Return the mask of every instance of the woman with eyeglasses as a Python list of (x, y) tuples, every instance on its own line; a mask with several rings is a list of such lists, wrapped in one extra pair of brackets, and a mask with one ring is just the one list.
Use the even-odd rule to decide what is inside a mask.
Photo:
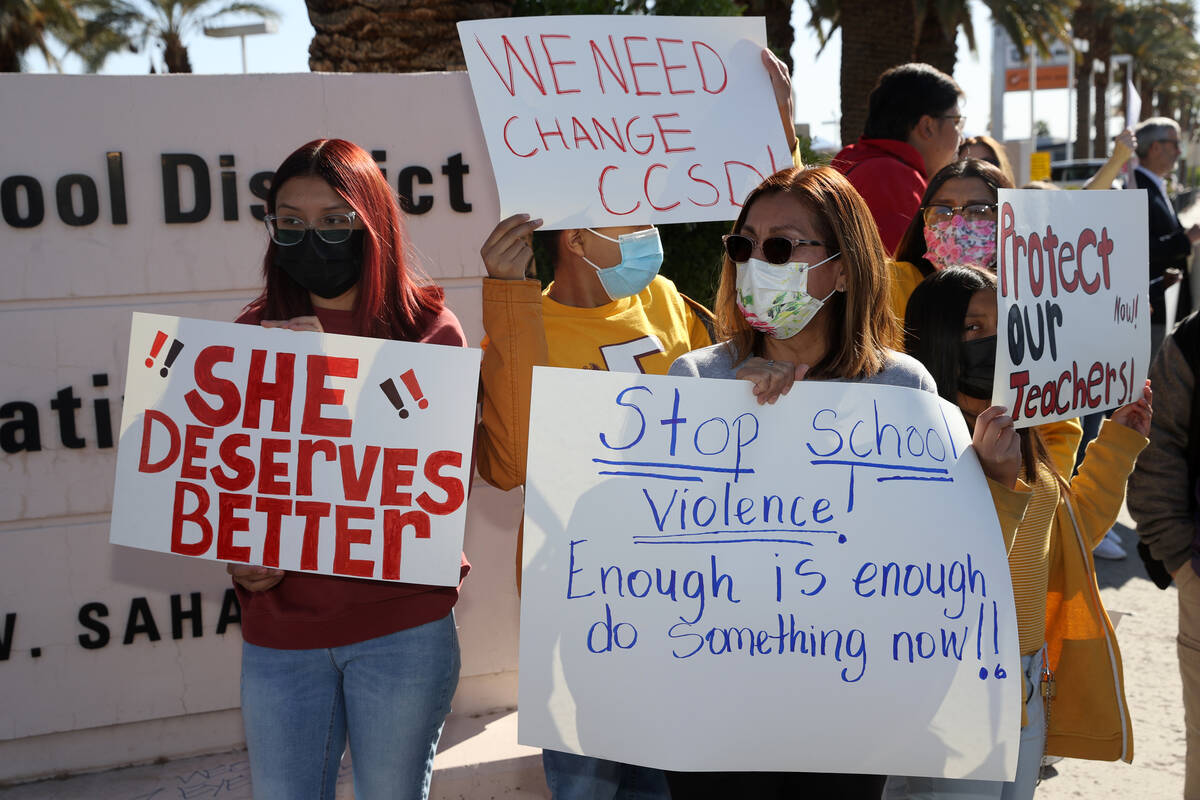
[[(915, 216), (902, 237), (891, 264), (890, 299), (892, 311), (898, 321), (904, 320), (905, 310), (912, 291), (925, 277), (949, 266), (970, 266), (994, 271), (998, 188), (1013, 188), (1012, 182), (995, 166), (979, 159), (969, 158), (947, 165), (932, 178), (922, 198), (920, 213)], [(902, 347), (902, 334), (892, 344)]]
[(996, 166), (1002, 172), (1012, 185), (1016, 186), (1016, 179), (1004, 145), (992, 137), (985, 135), (976, 135), (963, 140), (958, 151), (958, 159), (964, 159), (973, 158), (981, 160)]
[[(453, 613), (459, 588), (371, 581), (229, 564), (242, 610), (242, 711), (256, 799), (333, 798), (342, 755), (348, 742), (353, 753), (354, 791), (357, 798), (427, 798), (433, 757), (458, 679), (459, 648)], [(263, 264), (265, 288), (237, 320), (262, 326), (461, 346), (466, 339), (454, 314), (444, 306), (441, 288), (423, 283), (406, 259), (401, 217), (396, 199), (370, 154), (344, 139), (311, 141), (291, 154), (275, 172), (266, 204), (267, 249)], [(470, 569), (464, 556), (459, 579)]]
[(910, 296), (905, 323), (906, 349), (932, 372), (942, 397), (958, 406), (973, 434), (973, 445), (991, 489), (1007, 550), (1015, 603), (1022, 672), (1023, 720), (1014, 782), (1001, 782), (923, 777), (895, 777), (888, 780), (887, 800), (986, 800), (1029, 800), (1034, 794), (1044, 754), (1101, 760), (1132, 759), (1133, 743), (1117, 640), (1100, 598), (1091, 550), (1115, 521), (1138, 453), (1146, 446), (1152, 412), (1148, 380), (1141, 399), (1114, 412), (1072, 477), (1079, 428), (1051, 425), (1016, 430), (1006, 408), (990, 405), (997, 341), (996, 281), (988, 272), (953, 265), (926, 278)]
[[(883, 247), (867, 206), (845, 177), (831, 168), (784, 169), (765, 180), (748, 195), (730, 234), (724, 237), (725, 252), (716, 299), (718, 343), (678, 357), (669, 370), (671, 375), (752, 380), (757, 394), (769, 386), (788, 391), (795, 379), (845, 381), (898, 385), (936, 392), (928, 372), (916, 360), (887, 348), (895, 336), (895, 323), (886, 305), (887, 285)], [(704, 772), (668, 774), (672, 798), (772, 798), (817, 797), (878, 798), (883, 788), (884, 776), (823, 773)]]

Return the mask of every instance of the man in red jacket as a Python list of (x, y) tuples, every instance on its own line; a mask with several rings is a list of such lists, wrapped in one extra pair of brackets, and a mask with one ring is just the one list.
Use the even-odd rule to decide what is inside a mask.
[(929, 178), (955, 159), (965, 119), (959, 107), (963, 92), (952, 78), (927, 64), (909, 63), (889, 69), (881, 75), (869, 98), (868, 114), (862, 138), (840, 151), (831, 165), (844, 174), (866, 202), (875, 220), (886, 252), (893, 253), (910, 221), (917, 212)]

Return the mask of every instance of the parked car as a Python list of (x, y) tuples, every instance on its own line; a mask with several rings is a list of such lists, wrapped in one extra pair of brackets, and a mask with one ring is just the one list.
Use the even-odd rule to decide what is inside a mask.
[[(1106, 163), (1106, 159), (1100, 158), (1080, 159), (1057, 161), (1051, 163), (1051, 181), (1063, 189), (1079, 189)], [(1121, 188), (1120, 182), (1114, 182), (1113, 188)]]

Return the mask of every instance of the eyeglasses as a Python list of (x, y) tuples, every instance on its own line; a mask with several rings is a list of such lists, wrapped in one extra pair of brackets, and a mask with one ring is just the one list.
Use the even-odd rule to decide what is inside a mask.
[[(812, 247), (824, 247), (825, 243), (816, 240), (800, 239), (792, 239), (777, 236), (767, 238), (761, 242), (761, 251), (765, 261), (771, 264), (780, 265), (790, 262), (795, 248), (803, 246)], [(726, 234), (722, 238), (727, 255), (735, 263), (740, 264), (749, 261), (756, 247), (760, 246), (757, 240), (741, 234)]]
[(957, 132), (961, 133), (965, 126), (966, 115), (940, 115), (938, 118), (942, 119), (953, 120), (955, 121), (955, 127)]
[(924, 221), (927, 226), (936, 226), (942, 224), (949, 223), (955, 215), (961, 215), (965, 221), (995, 221), (997, 217), (997, 205), (993, 203), (975, 203), (955, 207), (943, 205), (931, 205), (924, 208), (923, 215)]
[(300, 243), (308, 230), (313, 230), (319, 239), (329, 244), (344, 243), (350, 239), (357, 215), (354, 211), (344, 213), (328, 214), (311, 224), (298, 217), (269, 214), (263, 218), (272, 241), (281, 246), (292, 246)]

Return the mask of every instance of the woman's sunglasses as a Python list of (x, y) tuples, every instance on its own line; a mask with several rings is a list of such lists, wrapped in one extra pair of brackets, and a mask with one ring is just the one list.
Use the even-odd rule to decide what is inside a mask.
[[(816, 240), (792, 239), (777, 236), (767, 238), (761, 242), (761, 250), (764, 260), (773, 265), (782, 265), (790, 262), (795, 248), (804, 246), (811, 247), (823, 247), (824, 243)], [(726, 234), (722, 238), (726, 252), (731, 261), (740, 265), (750, 260), (759, 242), (751, 237), (739, 234)]]

